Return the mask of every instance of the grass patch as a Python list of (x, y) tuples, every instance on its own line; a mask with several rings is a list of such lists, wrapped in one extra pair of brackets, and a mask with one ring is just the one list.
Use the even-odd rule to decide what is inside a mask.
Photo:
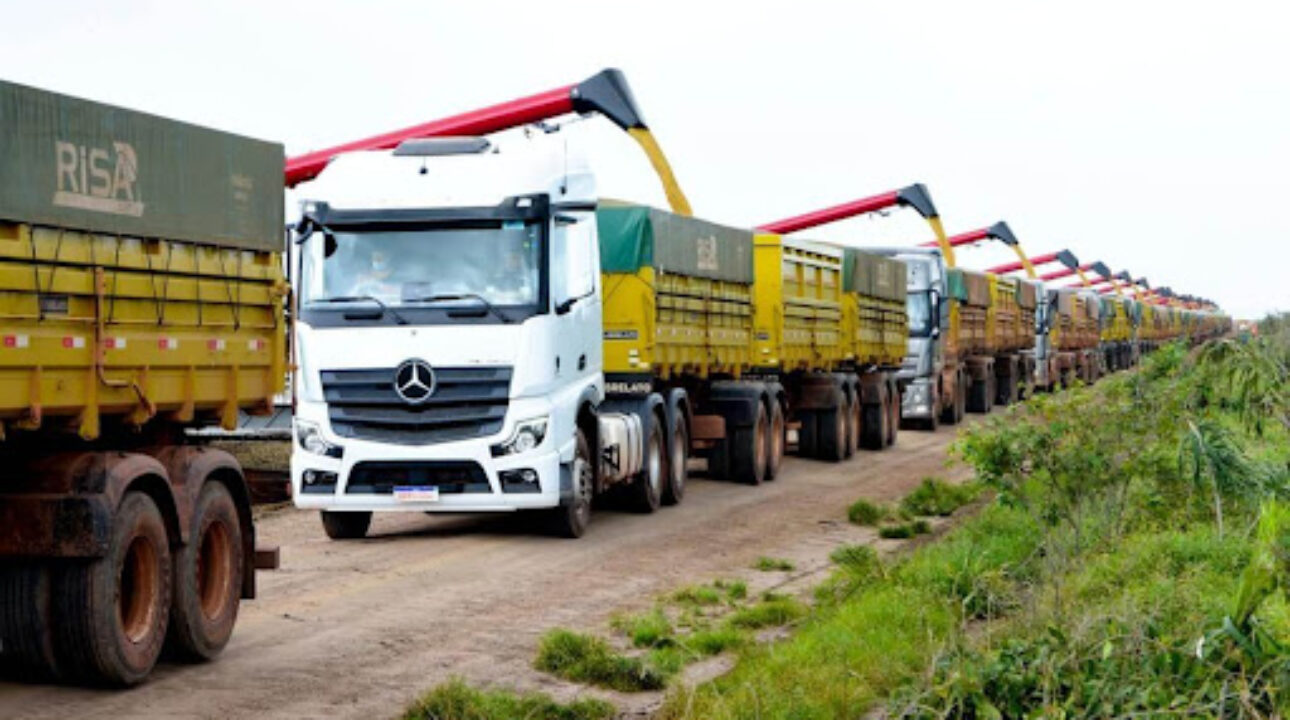
[(960, 507), (973, 501), (979, 494), (979, 489), (975, 484), (953, 485), (936, 478), (923, 478), (922, 484), (901, 501), (900, 508), (913, 516), (949, 516)]
[(848, 520), (854, 524), (864, 526), (873, 526), (890, 516), (890, 510), (867, 500), (859, 499), (849, 506), (847, 512)]
[(661, 609), (656, 608), (650, 612), (638, 615), (621, 616), (614, 618), (611, 622), (611, 626), (616, 630), (629, 638), (634, 646), (640, 648), (646, 648), (658, 646), (669, 642), (673, 633), (673, 629), (671, 623)]
[(616, 653), (601, 639), (563, 629), (549, 631), (542, 639), (534, 665), (536, 669), (576, 682), (582, 682), (625, 692), (656, 690), (665, 686), (664, 674), (637, 658), (627, 657)]
[(403, 714), (403, 720), (499, 720), (503, 719), (526, 720), (607, 720), (615, 715), (615, 708), (608, 703), (597, 699), (579, 699), (567, 704), (558, 703), (545, 694), (535, 693), (518, 694), (502, 691), (483, 691), (472, 688), (459, 679), (454, 679), (435, 688), (412, 704)]
[(765, 572), (782, 571), (791, 571), (795, 569), (795, 564), (787, 559), (776, 558), (765, 556), (760, 556), (753, 566), (753, 569)]
[(801, 618), (807, 614), (808, 608), (801, 603), (790, 598), (777, 598), (762, 601), (734, 612), (727, 621), (732, 627), (751, 630), (786, 625)]
[(681, 639), (680, 644), (701, 656), (709, 656), (719, 654), (727, 650), (745, 645), (747, 639), (744, 634), (731, 627), (719, 627), (699, 630)]
[(675, 592), (672, 596), (672, 600), (682, 605), (701, 606), (717, 605), (722, 601), (723, 593), (713, 586), (703, 585), (683, 588)]

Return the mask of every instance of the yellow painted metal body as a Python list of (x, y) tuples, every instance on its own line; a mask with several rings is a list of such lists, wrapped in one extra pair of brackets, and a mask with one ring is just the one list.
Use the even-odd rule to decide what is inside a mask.
[[(843, 256), (841, 251), (830, 247), (770, 234), (755, 235), (754, 266), (756, 301), (756, 362), (758, 366), (779, 368), (784, 371), (803, 370), (829, 370), (840, 366), (853, 351), (847, 335), (843, 320), (844, 306), (856, 313), (855, 301), (845, 302), (842, 281)], [(849, 329), (856, 330), (854, 318)]]
[(666, 379), (674, 375), (689, 374), (705, 377), (712, 373), (738, 375), (752, 363), (752, 285), (660, 272), (651, 267), (643, 267), (632, 273), (603, 273), (604, 360), (606, 373), (650, 373)]
[[(999, 353), (1014, 352), (1032, 347), (1034, 343), (1034, 327), (1033, 312), (1023, 312), (1017, 301), (1017, 286), (1019, 282), (1017, 278), (988, 274), (991, 304), (987, 312), (986, 328), (987, 346), (992, 352)], [(1025, 320), (1029, 316), (1029, 323)]]
[(907, 349), (907, 321), (904, 303), (843, 291), (843, 251), (830, 246), (771, 234), (754, 236), (754, 283), (746, 284), (711, 280), (642, 268), (632, 273), (616, 272), (602, 273), (604, 309), (604, 372), (613, 375), (648, 374), (665, 379), (684, 374), (704, 378), (714, 375), (737, 377), (752, 369), (773, 369), (785, 372), (839, 370), (851, 364), (898, 366)]
[(81, 232), (0, 222), (0, 430), (65, 427), (87, 439), (98, 437), (104, 416), (118, 416), (131, 425), (168, 421), (188, 423), (205, 416), (217, 419), (226, 427), (235, 427), (238, 410), (268, 410), (285, 381), (285, 335), (282, 307), (286, 290), (279, 254)]

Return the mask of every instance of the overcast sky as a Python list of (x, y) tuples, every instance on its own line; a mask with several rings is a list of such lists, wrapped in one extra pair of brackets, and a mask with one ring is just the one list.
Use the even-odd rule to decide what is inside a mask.
[[(576, 82), (609, 65), (622, 68), (699, 216), (745, 226), (922, 181), (927, 184), (951, 233), (1006, 219), (1032, 255), (1069, 246), (1084, 261), (1099, 259), (1180, 291), (1212, 297), (1241, 318), (1290, 307), (1290, 180), (1290, 46), (1285, 2), (1088, 2), (686, 2), (588, 3), (394, 2), (114, 2), (0, 0), (5, 28), (0, 77), (285, 143), (289, 155)], [(613, 195), (663, 204), (645, 160), (602, 120), (568, 128), (597, 138)], [(841, 224), (809, 235), (860, 244), (910, 242), (931, 237), (916, 216), (910, 212)], [(1012, 258), (1006, 248), (984, 246), (960, 251), (960, 265), (980, 268)]]

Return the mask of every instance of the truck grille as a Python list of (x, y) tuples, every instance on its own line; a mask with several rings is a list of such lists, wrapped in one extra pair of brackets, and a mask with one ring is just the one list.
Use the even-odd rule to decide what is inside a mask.
[(456, 368), (435, 368), (435, 390), (425, 402), (413, 406), (399, 396), (394, 387), (395, 368), (321, 371), (321, 382), (333, 431), (341, 437), (409, 445), (425, 445), (492, 435), (500, 431), (506, 414), (512, 369), (508, 367), (460, 367)]
[(488, 493), (492, 491), (487, 478), (479, 463), (447, 461), (443, 462), (365, 462), (356, 464), (350, 474), (346, 494), (371, 494), (390, 495), (396, 486), (436, 486), (441, 494)]

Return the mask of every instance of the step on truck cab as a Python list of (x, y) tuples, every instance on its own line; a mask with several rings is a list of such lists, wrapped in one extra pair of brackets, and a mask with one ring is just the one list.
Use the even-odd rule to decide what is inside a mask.
[(210, 424), (233, 429), (241, 412), (268, 412), (285, 376), (284, 280), (282, 274), (282, 146), (0, 81), (0, 469), (0, 672), (39, 679), (130, 686), (146, 679), (165, 644), (176, 658), (207, 661), (219, 653), (232, 633), (241, 599), (255, 596), (255, 537), (248, 489), (239, 463), (228, 453), (194, 444), (185, 431)]

